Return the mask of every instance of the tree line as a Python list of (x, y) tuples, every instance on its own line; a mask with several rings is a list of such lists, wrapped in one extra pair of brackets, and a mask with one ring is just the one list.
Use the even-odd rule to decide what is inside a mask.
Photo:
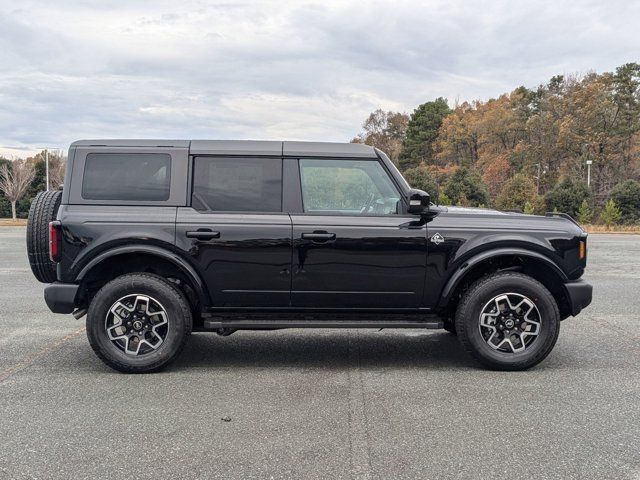
[[(530, 89), (522, 86), (488, 101), (463, 102), (452, 107), (443, 97), (421, 104), (410, 114), (378, 110), (371, 113), (365, 121), (361, 132), (351, 141), (370, 144), (386, 152), (412, 186), (429, 192), (436, 203), (445, 205), (482, 206), (540, 214), (546, 211), (566, 212), (583, 223), (640, 224), (640, 64), (628, 63), (611, 72), (552, 77), (546, 84)], [(0, 217), (27, 217), (32, 198), (45, 188), (45, 151), (32, 157), (14, 160), (0, 159)], [(65, 161), (60, 153), (49, 152), (50, 188), (55, 188), (63, 182)]]
[[(31, 202), (38, 193), (46, 190), (46, 175), (45, 150), (33, 156), (23, 159), (15, 159), (11, 160), (0, 157), (0, 218), (12, 217), (13, 219), (20, 218), (27, 218)], [(63, 183), (66, 163), (66, 159), (61, 153), (48, 151), (49, 167), (49, 189), (56, 189)]]
[[(582, 223), (637, 224), (640, 220), (640, 64), (630, 63), (618, 67), (614, 72), (552, 77), (549, 82), (534, 89), (521, 87), (487, 101), (464, 102), (450, 107), (446, 99), (440, 98), (419, 105), (412, 114), (375, 110), (364, 122), (361, 132), (351, 141), (376, 146), (387, 153), (412, 186), (429, 192), (435, 202), (446, 205), (481, 206), (539, 214), (549, 211), (567, 212)], [(589, 186), (587, 180), (590, 163)]]

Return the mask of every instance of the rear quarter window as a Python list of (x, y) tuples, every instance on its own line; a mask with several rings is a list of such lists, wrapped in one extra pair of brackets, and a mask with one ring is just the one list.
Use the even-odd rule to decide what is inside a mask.
[(85, 163), (82, 185), (82, 198), (89, 200), (151, 201), (165, 201), (169, 199), (170, 193), (171, 171), (171, 155), (156, 153), (92, 153), (87, 155)]

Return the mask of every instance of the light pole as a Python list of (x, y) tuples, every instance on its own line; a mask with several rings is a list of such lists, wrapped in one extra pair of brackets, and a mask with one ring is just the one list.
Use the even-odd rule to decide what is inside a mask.
[(48, 149), (45, 149), (45, 162), (46, 182), (46, 191), (49, 191), (49, 166), (48, 153)]
[[(50, 191), (50, 187), (49, 158), (49, 156), (48, 152), (49, 148), (50, 147), (40, 147), (39, 150), (43, 150), (44, 152), (45, 168), (45, 173), (46, 191)], [(58, 151), (58, 148), (54, 150)]]
[(593, 160), (589, 159), (587, 161), (586, 159), (587, 171), (587, 186), (590, 187), (591, 173), (591, 169), (592, 161)]

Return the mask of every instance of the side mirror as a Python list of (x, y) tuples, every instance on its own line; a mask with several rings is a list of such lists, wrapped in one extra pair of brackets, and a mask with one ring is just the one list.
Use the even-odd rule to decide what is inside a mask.
[(408, 196), (409, 202), (408, 213), (418, 215), (424, 215), (429, 212), (430, 200), (430, 195), (422, 190), (415, 189), (411, 189)]

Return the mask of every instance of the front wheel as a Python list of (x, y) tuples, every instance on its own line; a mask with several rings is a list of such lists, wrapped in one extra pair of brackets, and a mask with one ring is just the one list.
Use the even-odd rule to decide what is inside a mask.
[(186, 298), (178, 288), (167, 280), (157, 275), (138, 273), (124, 275), (112, 280), (101, 288), (91, 301), (87, 315), (86, 326), (88, 339), (93, 350), (102, 361), (115, 370), (131, 373), (141, 373), (159, 370), (175, 359), (184, 346), (192, 327), (192, 313)]
[(540, 282), (524, 274), (513, 272), (504, 272), (491, 275), (479, 280), (469, 288), (461, 300), (456, 313), (456, 331), (463, 346), (474, 358), (487, 367), (499, 370), (524, 370), (541, 362), (552, 350), (557, 340), (560, 326), (560, 314), (554, 298), (551, 294)]

